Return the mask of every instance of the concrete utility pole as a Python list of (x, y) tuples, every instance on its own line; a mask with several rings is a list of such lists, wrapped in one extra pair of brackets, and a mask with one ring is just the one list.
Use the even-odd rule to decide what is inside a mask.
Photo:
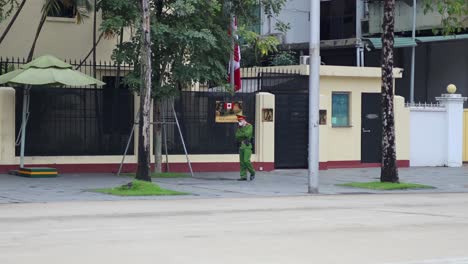
[(356, 0), (356, 66), (360, 67), (364, 67), (364, 52), (362, 40), (362, 28), (361, 21), (363, 17), (363, 4), (362, 0)]
[(309, 61), (310, 65), (309, 72), (309, 119), (308, 140), (309, 144), (308, 149), (308, 193), (318, 193), (319, 177), (319, 100), (320, 94), (319, 90), (320, 84), (320, 1), (316, 0), (310, 0), (311, 9), (310, 12), (310, 31), (309, 54)]
[[(411, 67), (411, 71), (410, 90), (410, 103), (414, 103), (414, 93), (415, 73), (415, 46), (412, 47)], [(417, 6), (417, 1), (413, 0), (413, 21), (412, 34), (412, 38), (415, 43), (416, 40), (416, 26)]]

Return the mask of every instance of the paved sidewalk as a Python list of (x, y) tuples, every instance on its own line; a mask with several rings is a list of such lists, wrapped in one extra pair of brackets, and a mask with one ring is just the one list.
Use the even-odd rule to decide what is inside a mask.
[[(153, 180), (162, 187), (174, 190), (188, 192), (193, 195), (170, 197), (119, 197), (90, 192), (90, 189), (113, 187), (130, 182), (130, 177), (118, 177), (112, 174), (64, 174), (57, 178), (43, 179), (31, 179), (8, 175), (0, 175), (0, 203), (46, 202), (63, 201), (124, 200), (161, 199), (191, 199), (199, 197), (204, 198), (232, 198), (251, 197), (292, 196), (307, 195), (307, 170), (278, 170), (270, 173), (258, 173), (254, 182), (237, 182), (238, 173), (196, 173), (195, 178), (157, 179)], [(320, 194), (354, 194), (377, 193), (449, 193), (468, 192), (468, 167), (462, 168), (418, 168), (400, 169), (400, 178), (402, 182), (420, 183), (436, 187), (436, 189), (426, 190), (380, 191), (335, 186), (337, 184), (354, 181), (377, 181), (379, 176), (379, 168), (365, 169), (336, 169), (324, 171), (320, 171)]]

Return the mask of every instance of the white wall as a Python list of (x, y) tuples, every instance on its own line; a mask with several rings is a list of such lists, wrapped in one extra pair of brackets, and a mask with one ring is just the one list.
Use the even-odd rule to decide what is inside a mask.
[(261, 34), (278, 33), (278, 31), (275, 31), (275, 23), (279, 20), (285, 23), (290, 23), (291, 29), (286, 33), (285, 40), (285, 44), (296, 43), (303, 43), (309, 41), (309, 22), (310, 0), (288, 0), (286, 4), (280, 13), (279, 17), (272, 17), (270, 22), (263, 12), (262, 9), (262, 23)]
[[(412, 21), (413, 7), (408, 5), (403, 1), (396, 1), (395, 6), (395, 32), (410, 31), (412, 30)], [(417, 18), (416, 23), (418, 31), (419, 30), (431, 29), (435, 27), (440, 27), (441, 21), (442, 16), (437, 12), (437, 8), (435, 8), (435, 11), (428, 11), (426, 14), (424, 8), (422, 1), (417, 1)], [(369, 3), (369, 33), (374, 34), (382, 32), (383, 4), (385, 4), (381, 1), (376, 1)]]
[(446, 119), (446, 112), (445, 108), (439, 107), (436, 108), (432, 107), (412, 107), (410, 110), (410, 166), (445, 166), (447, 149), (447, 132), (445, 117)]

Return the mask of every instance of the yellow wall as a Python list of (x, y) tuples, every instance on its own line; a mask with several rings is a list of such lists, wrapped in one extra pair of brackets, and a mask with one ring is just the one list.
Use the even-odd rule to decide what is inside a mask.
[(262, 116), (262, 109), (266, 109), (270, 108), (274, 110), (275, 106), (275, 95), (268, 93), (261, 93), (256, 94), (256, 110), (255, 137), (255, 149), (256, 157), (252, 160), (259, 162), (274, 162), (274, 158), (275, 148), (274, 144), (275, 142), (275, 120), (273, 117), (273, 122), (264, 122)]
[[(47, 18), (38, 41), (36, 48), (35, 57), (46, 54), (51, 54), (63, 59), (82, 59), (88, 54), (92, 47), (93, 29), (93, 11), (88, 18), (81, 24), (76, 24), (76, 20), (72, 18)], [(42, 0), (31, 0), (26, 3), (17, 20), (0, 46), (0, 57), (27, 57), (41, 16)], [(117, 38), (113, 38), (107, 39), (103, 38), (97, 48), (97, 59), (100, 60), (110, 61), (111, 54), (113, 49), (117, 43)], [(11, 16), (0, 24), (0, 32), (3, 32), (11, 18)], [(131, 33), (128, 28), (124, 33), (124, 38), (127, 40)], [(101, 23), (101, 15), (99, 11), (97, 23), (98, 27)]]
[[(327, 123), (322, 130), (328, 137), (329, 141), (325, 142), (321, 141), (320, 143), (325, 144), (327, 148), (327, 157), (328, 161), (353, 161), (361, 159), (361, 92), (375, 92), (375, 82), (370, 79), (360, 79), (345, 77), (335, 78), (337, 77), (321, 77), (320, 82), (320, 89), (321, 94), (326, 95), (328, 100), (327, 117)], [(350, 127), (332, 127), (331, 121), (332, 115), (331, 103), (332, 97), (332, 92), (350, 92)]]
[[(320, 141), (321, 145), (320, 160), (323, 161), (322, 155), (326, 155), (328, 161), (361, 161), (361, 109), (362, 93), (380, 93), (381, 89), (380, 82), (380, 77), (342, 77), (330, 76), (322, 76), (320, 80), (320, 92), (322, 95), (321, 99), (326, 97), (327, 103), (327, 125), (321, 126), (320, 135)], [(395, 104), (397, 159), (400, 160), (409, 160), (409, 110), (404, 107), (404, 98), (395, 95)], [(331, 122), (331, 98), (332, 92), (349, 92), (351, 97), (350, 104), (350, 127), (332, 127)], [(325, 135), (325, 140), (322, 135)], [(326, 150), (322, 149), (326, 147)]]
[(327, 95), (322, 94), (320, 97), (319, 106), (320, 110), (326, 110), (327, 112), (327, 125), (320, 125), (319, 128), (319, 162), (327, 162), (329, 159), (329, 144), (330, 136), (328, 132), (328, 125), (331, 120), (331, 113), (329, 109), (331, 109), (331, 97)]
[(468, 161), (468, 109), (466, 109), (464, 110), (463, 121), (463, 160), (464, 162)]
[(0, 164), (3, 163), (10, 164), (13, 162), (15, 153), (15, 90), (12, 88), (4, 87), (0, 87)]
[[(376, 78), (381, 78), (381, 68), (377, 67), (360, 67), (340, 66), (336, 66), (320, 65), (320, 76), (354, 77), (365, 78), (363, 77)], [(309, 65), (292, 65), (290, 66), (278, 66), (264, 67), (242, 68), (241, 76), (244, 78), (253, 78), (258, 76), (258, 73), (265, 72), (283, 72), (287, 73), (292, 72), (297, 73), (303, 75), (309, 75)], [(404, 71), (400, 68), (394, 68), (393, 75), (394, 73), (394, 78), (401, 78)]]

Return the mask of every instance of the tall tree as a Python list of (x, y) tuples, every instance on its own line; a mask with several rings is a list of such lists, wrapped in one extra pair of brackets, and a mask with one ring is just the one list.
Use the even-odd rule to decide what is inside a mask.
[[(18, 3), (16, 0), (6, 0), (0, 0), (0, 11), (0, 23), (5, 18), (11, 13), (13, 9)], [(0, 37), (0, 44), (1, 44), (12, 27), (18, 17), (26, 2), (26, 0), (22, 0), (22, 2), (18, 5), (15, 13)], [(13, 8), (4, 11), (3, 9), (6, 8), (3, 6), (7, 4), (8, 4)]]
[(141, 75), (140, 101), (139, 136), (138, 154), (138, 166), (136, 178), (137, 180), (151, 181), (150, 172), (150, 119), (151, 99), (152, 77), (152, 65), (151, 42), (151, 29), (150, 8), (148, 0), (140, 0), (139, 5), (141, 16), (141, 44), (140, 48), (141, 58), (140, 57)]
[[(155, 122), (161, 120), (161, 100), (174, 97), (182, 90), (189, 87), (195, 83), (205, 83), (210, 82), (221, 85), (226, 84), (226, 66), (228, 62), (232, 43), (228, 33), (231, 15), (236, 15), (241, 25), (250, 25), (259, 22), (250, 10), (260, 3), (266, 13), (278, 13), (286, 0), (249, 0), (243, 1), (235, 0), (231, 1), (225, 0), (192, 0), (188, 1), (178, 0), (150, 0), (151, 9), (152, 67), (152, 93), (155, 105)], [(114, 50), (114, 57), (123, 59), (126, 63), (134, 65), (134, 71), (126, 76), (126, 83), (135, 90), (139, 90), (141, 71), (140, 64), (142, 40), (140, 30), (131, 40), (122, 44), (120, 49)], [(156, 166), (160, 171), (161, 165), (161, 126), (155, 126)]]
[(396, 159), (396, 152), (394, 109), (394, 94), (393, 79), (394, 57), (393, 53), (394, 43), (395, 8), (395, 0), (385, 0), (384, 5), (383, 27), (382, 42), (382, 85), (381, 89), (382, 103), (382, 153), (381, 174), (380, 178), (382, 182), (399, 182), (398, 171)]

